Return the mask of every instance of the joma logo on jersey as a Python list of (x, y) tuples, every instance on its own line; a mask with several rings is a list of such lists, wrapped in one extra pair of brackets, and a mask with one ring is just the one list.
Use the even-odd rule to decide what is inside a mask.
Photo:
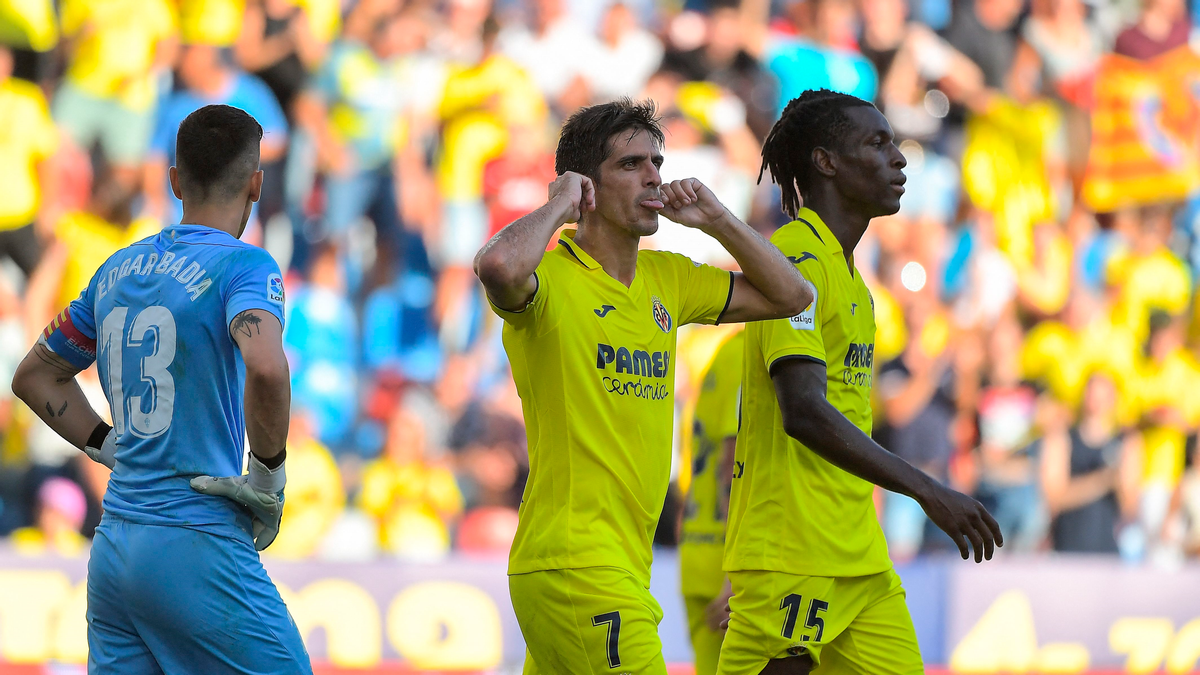
[(873, 358), (874, 344), (851, 343), (847, 351), (844, 361), (844, 367), (865, 368), (869, 369), (873, 367)]
[(597, 369), (605, 369), (608, 364), (615, 363), (616, 373), (647, 377), (654, 377), (659, 378), (666, 377), (669, 369), (670, 353), (665, 351), (651, 353), (643, 350), (630, 350), (624, 347), (614, 348), (608, 344), (598, 344), (596, 363)]

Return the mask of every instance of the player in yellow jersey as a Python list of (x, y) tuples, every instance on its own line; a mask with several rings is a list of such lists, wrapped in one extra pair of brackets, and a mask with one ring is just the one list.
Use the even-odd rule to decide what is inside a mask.
[[(676, 331), (681, 324), (748, 321), (792, 315), (812, 299), (802, 276), (768, 241), (732, 216), (700, 182), (690, 178), (663, 186), (659, 173), (663, 137), (653, 105), (624, 99), (579, 110), (564, 124), (556, 154), (557, 179), (550, 185), (548, 204), (506, 226), (476, 255), (475, 268), (496, 313), (505, 321), (503, 339), (522, 404), (529, 446), (530, 468), (509, 566), (511, 600), (528, 648), (524, 673), (610, 673), (665, 674), (657, 626), (662, 612), (649, 592), (652, 536), (663, 506), (670, 474)], [(657, 231), (659, 214), (712, 235), (730, 252), (745, 272), (736, 274), (693, 262), (682, 255), (639, 249), (640, 238)], [(565, 231), (556, 248), (546, 253), (547, 243), (562, 224), (578, 221), (578, 229)]]
[(743, 363), (743, 332), (739, 331), (725, 340), (718, 350), (702, 379), (695, 406), (692, 445), (693, 474), (684, 511), (679, 549), (682, 594), (684, 598), (693, 650), (696, 675), (714, 675), (724, 634), (719, 627), (728, 597), (722, 562), (736, 436), (738, 429), (738, 413)]
[(894, 144), (888, 121), (870, 102), (824, 90), (806, 92), (788, 104), (763, 146), (764, 167), (781, 187), (784, 210), (795, 219), (771, 238), (814, 287), (815, 302), (792, 318), (750, 324), (746, 329), (741, 421), (736, 450), (724, 563), (732, 585), (731, 612), (717, 672), (723, 675), (828, 674), (917, 675), (924, 670), (915, 633), (871, 499), (874, 485), (912, 497), (958, 545), (965, 560), (974, 546), (976, 562), (989, 557), (1003, 538), (994, 520), (977, 501), (943, 486), (870, 440), (874, 334), (873, 299), (853, 263), (853, 251), (872, 218), (897, 212), (903, 188), (905, 160)]

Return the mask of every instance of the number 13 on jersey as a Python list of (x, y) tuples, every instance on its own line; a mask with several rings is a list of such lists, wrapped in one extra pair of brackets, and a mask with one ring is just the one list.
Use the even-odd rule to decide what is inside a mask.
[[(175, 383), (169, 369), (175, 357), (177, 333), (175, 318), (165, 306), (151, 306), (142, 310), (129, 322), (129, 307), (118, 307), (112, 309), (101, 323), (97, 348), (99, 358), (105, 366), (107, 380), (103, 384), (111, 404), (114, 427), (118, 435), (123, 435), (127, 428), (139, 438), (154, 438), (164, 433), (171, 425), (175, 395)], [(126, 395), (123, 369), (127, 351), (130, 358), (140, 358), (140, 379), (127, 388), (140, 393)], [(149, 390), (149, 396), (142, 395), (146, 390), (138, 384), (144, 384)]]

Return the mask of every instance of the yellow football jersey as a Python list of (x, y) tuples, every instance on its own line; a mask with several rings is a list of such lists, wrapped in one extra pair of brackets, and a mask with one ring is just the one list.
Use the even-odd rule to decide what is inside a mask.
[(872, 425), (871, 397), (875, 327), (872, 298), (860, 275), (848, 266), (841, 245), (815, 212), (802, 208), (798, 218), (773, 234), (772, 241), (801, 270), (817, 297), (802, 313), (793, 318), (751, 323), (746, 327), (741, 423), (737, 444), (724, 563), (725, 571), (775, 571), (804, 576), (847, 577), (879, 573), (891, 568), (887, 547), (872, 501), (873, 485), (836, 467), (786, 434), (770, 373), (772, 366), (785, 359), (806, 359), (827, 367), (827, 400), (865, 433), (870, 434)]
[(724, 440), (738, 433), (738, 407), (743, 365), (743, 332), (739, 331), (727, 339), (719, 349), (702, 380), (695, 406), (692, 442), (693, 477), (685, 507), (679, 549), (681, 569), (681, 589), (685, 596), (715, 597), (720, 592), (724, 577), (721, 567), (724, 545), (727, 510), (723, 493), (730, 483), (724, 473), (732, 463), (723, 456)]
[(538, 286), (531, 303), (519, 313), (492, 307), (505, 322), (503, 340), (522, 405), (529, 447), (530, 473), (521, 504), (519, 525), (510, 554), (509, 574), (601, 566), (624, 568), (648, 586), (652, 555), (651, 544), (669, 483), (672, 448), (676, 330), (681, 324), (718, 322), (732, 295), (732, 273), (696, 263), (678, 254), (647, 250), (639, 251), (635, 278), (628, 288), (612, 277), (573, 241), (574, 230), (566, 230), (555, 249), (546, 254), (536, 271)]

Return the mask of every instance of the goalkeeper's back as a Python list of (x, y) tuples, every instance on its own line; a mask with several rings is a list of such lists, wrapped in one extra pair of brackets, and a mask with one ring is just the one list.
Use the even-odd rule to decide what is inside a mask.
[(85, 290), (47, 329), (45, 337), (56, 352), (84, 367), (94, 357), (110, 409), (117, 442), (116, 463), (104, 501), (104, 511), (137, 523), (182, 526), (236, 536), (229, 528), (250, 532), (249, 516), (231, 500), (197, 493), (188, 482), (197, 475), (226, 476), (242, 473), (245, 424), (243, 409), (244, 362), (230, 335), (230, 323), (245, 309), (267, 310), (283, 321), (283, 282), (276, 262), (262, 249), (243, 242), (224, 232), (202, 225), (171, 225), (162, 232), (117, 252), (102, 265)]

